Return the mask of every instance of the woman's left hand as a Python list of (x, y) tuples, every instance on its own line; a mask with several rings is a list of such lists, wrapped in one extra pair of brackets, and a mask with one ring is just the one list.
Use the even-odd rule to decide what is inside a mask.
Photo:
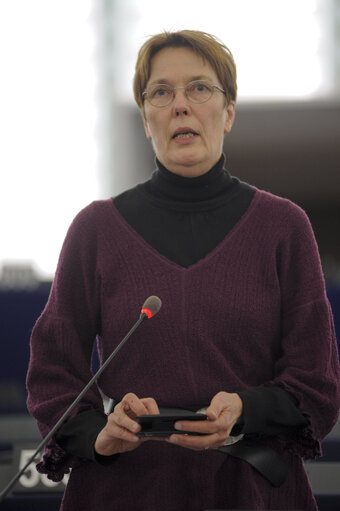
[(179, 421), (175, 423), (175, 429), (189, 431), (193, 433), (203, 433), (206, 435), (198, 436), (194, 435), (174, 434), (169, 437), (168, 442), (195, 450), (201, 450), (218, 448), (224, 445), (226, 440), (229, 436), (232, 429), (242, 414), (243, 404), (241, 398), (235, 393), (228, 393), (222, 391), (215, 395), (206, 411), (207, 420), (199, 421)]

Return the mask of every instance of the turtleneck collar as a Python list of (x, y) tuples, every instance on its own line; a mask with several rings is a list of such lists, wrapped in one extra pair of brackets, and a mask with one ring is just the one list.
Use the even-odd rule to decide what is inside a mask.
[(219, 160), (209, 171), (202, 175), (197, 177), (186, 177), (175, 174), (167, 169), (156, 159), (157, 168), (153, 173), (149, 182), (150, 190), (152, 194), (156, 197), (173, 201), (195, 202), (208, 200), (217, 198), (226, 193), (233, 185), (233, 180), (229, 173), (224, 169), (225, 156), (222, 154)]

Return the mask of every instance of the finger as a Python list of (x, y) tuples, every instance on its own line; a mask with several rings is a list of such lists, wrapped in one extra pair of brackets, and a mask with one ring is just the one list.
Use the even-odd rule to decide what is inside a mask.
[(219, 430), (220, 426), (218, 421), (205, 420), (199, 421), (188, 421), (183, 420), (175, 422), (175, 429), (182, 431), (187, 431), (195, 433), (211, 434), (216, 432)]
[(129, 411), (130, 409), (135, 415), (139, 415), (148, 414), (147, 409), (143, 403), (143, 401), (136, 396), (136, 395), (132, 393), (127, 393), (123, 398), (121, 402), (124, 407), (125, 411)]
[(228, 393), (223, 391), (216, 394), (212, 400), (210, 405), (205, 412), (209, 418), (213, 414), (217, 415), (217, 417), (225, 417), (228, 424), (235, 424), (238, 419), (242, 415), (243, 405), (242, 401), (240, 397), (237, 393)]
[[(176, 435), (179, 436), (189, 438), (188, 444), (194, 443), (192, 439), (199, 439), (197, 445), (200, 448), (208, 446), (222, 446), (225, 442), (229, 435), (231, 430), (231, 426), (228, 426), (224, 420), (218, 420), (213, 422), (207, 421), (202, 421), (198, 423), (192, 425), (189, 423), (187, 427), (184, 423), (182, 431), (189, 431), (192, 433), (201, 433), (201, 435)], [(190, 430), (185, 428), (192, 426)], [(176, 429), (180, 429), (176, 426), (175, 424)]]
[(114, 412), (108, 416), (108, 422), (109, 426), (116, 426), (127, 430), (133, 433), (140, 431), (141, 427), (135, 420), (129, 417), (126, 413), (124, 409), (124, 405), (118, 404), (115, 408)]
[(214, 408), (215, 407), (209, 406), (205, 412), (209, 420), (212, 421), (217, 420), (219, 416), (219, 411)]
[(219, 438), (216, 434), (202, 436), (180, 435), (173, 434), (169, 437), (168, 442), (177, 445), (194, 450), (204, 450), (208, 448), (212, 448), (216, 446), (220, 445)]
[(215, 420), (217, 419), (228, 404), (226, 398), (227, 394), (223, 392), (219, 392), (219, 393), (215, 395), (211, 401), (210, 406), (206, 409), (206, 414), (210, 420)]
[(144, 398), (140, 401), (142, 401), (147, 410), (147, 413), (150, 414), (159, 414), (159, 408), (154, 398)]
[(130, 394), (132, 395), (126, 395), (121, 402), (117, 404), (115, 408), (113, 413), (109, 415), (109, 421), (113, 421), (115, 423), (119, 426), (131, 431), (135, 433), (139, 431), (141, 428), (135, 419), (137, 414), (142, 414), (146, 413), (146, 409), (137, 396)]
[(113, 438), (118, 439), (129, 442), (138, 443), (140, 440), (133, 432), (129, 430), (124, 427), (119, 426), (115, 421), (108, 421), (108, 423), (106, 427), (107, 434)]
[(168, 440), (168, 437), (167, 437), (150, 436), (146, 437), (141, 437), (140, 439), (143, 444), (143, 442), (154, 441), (163, 442)]

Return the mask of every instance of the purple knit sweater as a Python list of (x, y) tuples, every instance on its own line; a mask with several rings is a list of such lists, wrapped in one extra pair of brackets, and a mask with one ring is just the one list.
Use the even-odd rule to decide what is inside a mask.
[[(295, 396), (310, 425), (296, 437), (264, 439), (284, 456), (290, 465), (288, 478), (280, 488), (274, 488), (245, 462), (215, 451), (195, 452), (160, 442), (148, 442), (134, 451), (122, 454), (111, 466), (101, 466), (91, 461), (75, 459), (51, 442), (41, 469), (56, 477), (73, 467), (63, 502), (62, 511), (116, 510), (187, 511), (210, 509), (294, 509), (315, 510), (316, 506), (300, 457), (314, 457), (320, 453), (320, 441), (331, 429), (337, 418), (339, 399), (339, 366), (333, 325), (316, 244), (309, 221), (303, 211), (291, 202), (257, 190), (250, 207), (226, 238), (205, 258), (188, 268), (183, 268), (168, 260), (147, 244), (121, 217), (110, 200), (96, 201), (79, 213), (70, 228), (63, 247), (49, 300), (33, 331), (31, 342), (31, 360), (28, 374), (29, 408), (38, 421), (42, 435), (46, 434), (91, 377), (90, 365), (93, 342), (96, 336), (101, 358), (105, 360), (137, 319), (141, 305), (149, 295), (158, 295), (164, 303), (159, 314), (139, 328), (99, 381), (100, 390), (117, 400), (130, 391), (142, 397), (154, 397), (159, 405), (197, 409), (207, 404), (218, 391), (236, 392), (263, 385), (279, 385)], [(75, 413), (88, 409), (102, 410), (102, 400), (97, 387), (88, 393)]]

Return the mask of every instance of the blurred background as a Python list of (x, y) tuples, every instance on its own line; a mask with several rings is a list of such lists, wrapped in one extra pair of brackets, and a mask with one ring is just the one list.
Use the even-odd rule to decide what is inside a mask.
[[(238, 97), (236, 121), (232, 133), (225, 138), (226, 167), (232, 174), (258, 187), (291, 199), (305, 209), (311, 220), (318, 243), (339, 340), (340, 329), (340, 0), (175, 0), (165, 3), (154, 0), (0, 0), (0, 177), (0, 490), (9, 473), (14, 470), (14, 446), (20, 441), (35, 442), (38, 437), (35, 426), (26, 412), (25, 376), (28, 362), (30, 332), (46, 301), (63, 240), (70, 223), (78, 211), (93, 200), (112, 196), (148, 178), (154, 168), (154, 152), (145, 137), (139, 112), (133, 100), (132, 81), (138, 49), (149, 36), (163, 30), (196, 29), (214, 33), (232, 50), (238, 69)], [(339, 495), (331, 485), (335, 476), (340, 481), (340, 433), (336, 427), (325, 443), (323, 460), (307, 468), (322, 509), (340, 509)], [(32, 494), (62, 491), (60, 487), (48, 487), (40, 481), (31, 488)]]

